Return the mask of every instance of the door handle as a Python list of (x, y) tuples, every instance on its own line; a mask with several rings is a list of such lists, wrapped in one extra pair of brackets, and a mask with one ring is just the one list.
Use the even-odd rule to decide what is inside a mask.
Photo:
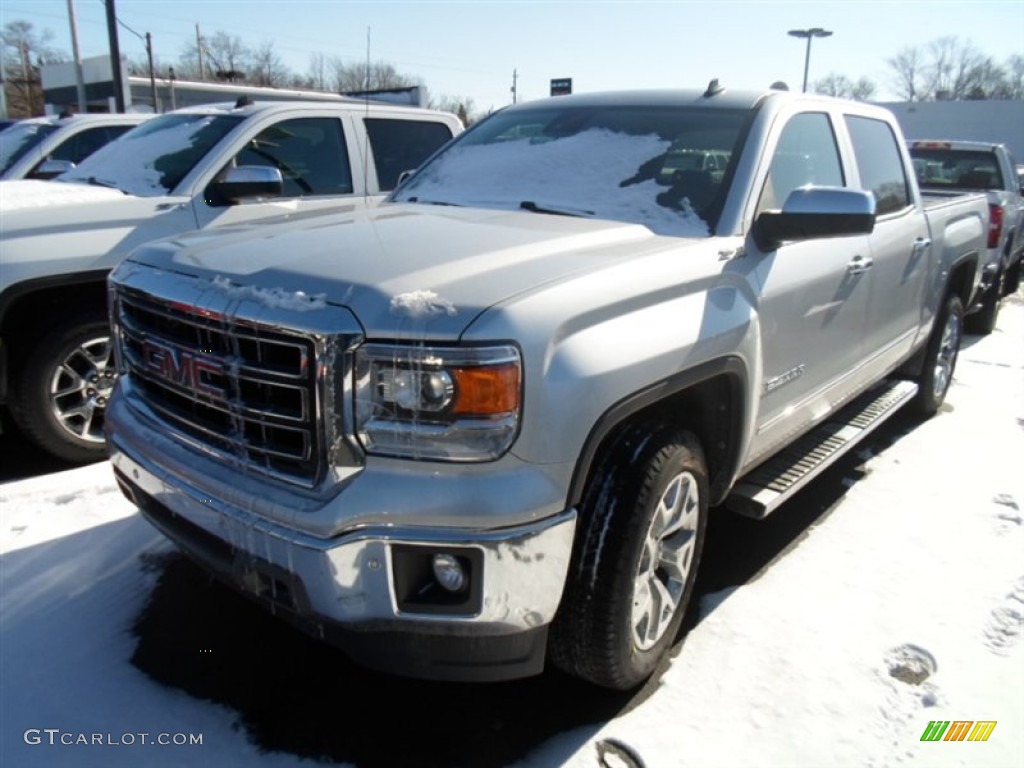
[(859, 275), (864, 273), (873, 266), (873, 259), (860, 255), (856, 255), (851, 261), (848, 266), (848, 273), (852, 275)]
[(914, 257), (927, 250), (931, 246), (932, 242), (930, 238), (917, 238), (914, 243), (912, 251)]

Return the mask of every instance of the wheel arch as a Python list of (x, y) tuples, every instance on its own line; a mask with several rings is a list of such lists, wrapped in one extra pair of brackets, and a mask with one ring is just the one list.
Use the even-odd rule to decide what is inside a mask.
[(106, 311), (106, 279), (110, 270), (105, 269), (72, 274), (39, 278), (16, 283), (0, 294), (0, 332), (2, 359), (0, 363), (0, 402), (6, 402), (9, 394), (9, 376), (12, 369), (21, 365), (36, 343), (64, 318), (91, 308)]
[(625, 427), (641, 419), (657, 419), (677, 425), (694, 433), (701, 445), (708, 465), (712, 505), (720, 503), (727, 493), (738, 469), (743, 444), (749, 382), (747, 367), (740, 357), (729, 356), (704, 363), (653, 384), (619, 401), (602, 414), (589, 433), (574, 470), (569, 490), (568, 506), (578, 506), (594, 469)]

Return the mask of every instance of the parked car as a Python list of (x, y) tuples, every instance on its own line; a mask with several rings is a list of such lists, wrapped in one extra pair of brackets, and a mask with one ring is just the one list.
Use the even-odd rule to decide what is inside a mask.
[[(940, 409), (956, 366), (964, 306), (976, 293), (989, 210), (977, 193), (922, 203), (899, 127), (890, 112), (867, 104), (781, 91), (751, 93), (711, 87), (707, 90), (579, 94), (509, 107), (480, 122), (429, 160), (377, 209), (160, 240), (137, 249), (110, 275), (111, 309), (121, 375), (107, 414), (108, 447), (118, 484), (146, 518), (211, 571), (267, 607), (373, 667), (427, 678), (494, 680), (538, 674), (547, 660), (598, 685), (630, 689), (651, 675), (675, 641), (696, 576), (710, 508), (721, 505), (764, 518), (905, 403), (926, 417)], [(677, 166), (688, 151), (729, 161), (711, 189)]]
[(1020, 283), (1022, 259), (1024, 255), (1024, 200), (1014, 158), (1004, 145), (970, 141), (916, 140), (910, 142), (909, 147), (919, 185), (926, 195), (956, 195), (968, 191), (984, 192), (989, 202), (989, 229), (987, 239), (988, 256), (984, 264), (982, 278), (984, 289), (976, 306), (968, 308), (967, 328), (970, 332), (988, 334), (994, 330), (1002, 297), (1016, 291)]
[(52, 454), (70, 461), (84, 461), (103, 456), (103, 413), (116, 376), (107, 320), (105, 280), (110, 269), (134, 248), (150, 239), (280, 217), (294, 219), (327, 210), (352, 210), (374, 204), (396, 185), (400, 172), (414, 168), (463, 128), (457, 117), (446, 112), (353, 102), (303, 102), (205, 105), (156, 116), (100, 150), (54, 181), (0, 181), (0, 218), (4, 224), (0, 248), (0, 398), (26, 435)]
[(0, 133), (0, 180), (51, 178), (72, 168), (100, 148), (152, 116), (148, 114), (112, 114), (86, 114), (67, 117), (43, 117), (20, 120)]

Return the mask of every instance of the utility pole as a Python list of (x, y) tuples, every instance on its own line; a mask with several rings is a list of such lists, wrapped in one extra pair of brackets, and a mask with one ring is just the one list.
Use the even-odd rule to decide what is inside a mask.
[(88, 110), (82, 67), (77, 32), (77, 24), (73, 0), (67, 0), (73, 53), (73, 57), (76, 79), (76, 91), (78, 103), (78, 110), (80, 114), (85, 114)]
[(205, 80), (204, 71), (204, 53), (202, 39), (199, 24), (196, 22), (196, 41), (198, 54), (199, 76), (199, 80), (201, 81)]
[(155, 78), (152, 47), (152, 35), (147, 31), (145, 38), (151, 87), (154, 114), (160, 113)]
[(116, 24), (117, 24), (114, 0), (105, 0), (107, 15), (107, 22), (113, 81), (115, 93), (115, 108), (118, 113), (124, 113), (126, 110), (123, 77), (122, 77), (120, 52)]
[(7, 118), (8, 114), (6, 94), (5, 51), (5, 46), (0, 43), (0, 118)]
[(513, 71), (512, 85), (510, 90), (512, 94), (513, 104), (516, 104), (517, 100), (517, 71), (515, 68)]

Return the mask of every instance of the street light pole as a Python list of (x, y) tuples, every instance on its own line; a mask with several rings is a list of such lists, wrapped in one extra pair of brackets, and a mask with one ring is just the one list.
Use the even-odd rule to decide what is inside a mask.
[(826, 30), (822, 28), (810, 28), (806, 29), (789, 30), (788, 34), (793, 37), (802, 38), (807, 40), (806, 47), (804, 71), (802, 92), (806, 93), (807, 89), (811, 44), (813, 37), (819, 37), (823, 38), (833, 35), (832, 31)]

